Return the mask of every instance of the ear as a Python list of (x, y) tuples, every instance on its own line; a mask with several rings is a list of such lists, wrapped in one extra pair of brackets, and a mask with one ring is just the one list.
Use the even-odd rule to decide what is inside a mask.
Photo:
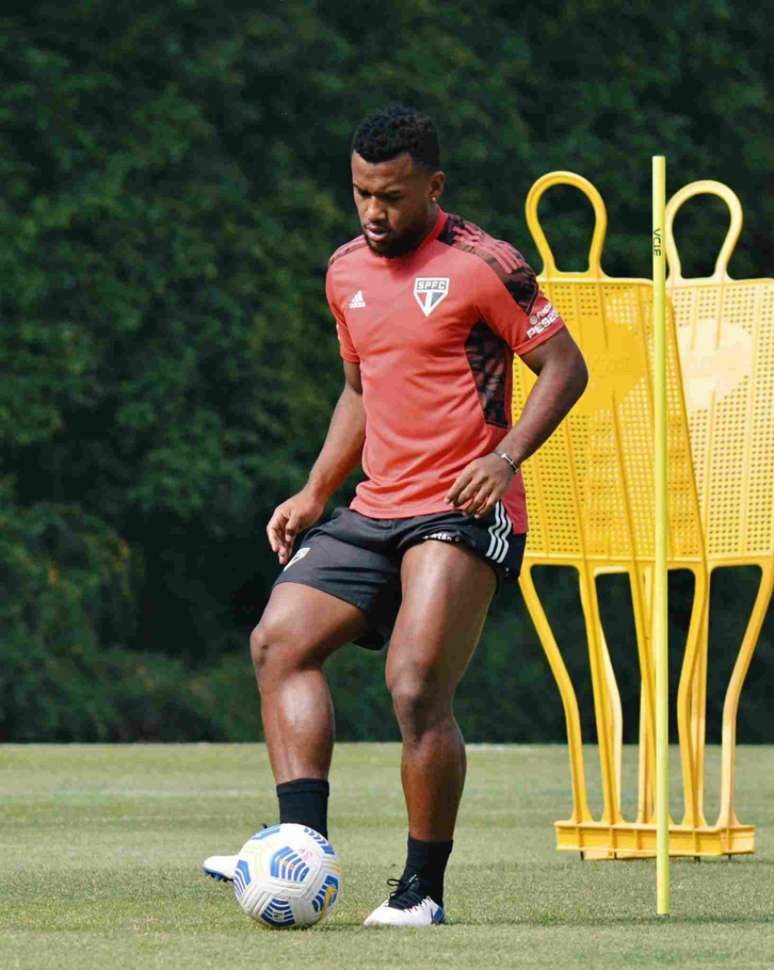
[(429, 196), (432, 202), (437, 202), (443, 193), (446, 177), (444, 171), (437, 171), (431, 175), (428, 184)]

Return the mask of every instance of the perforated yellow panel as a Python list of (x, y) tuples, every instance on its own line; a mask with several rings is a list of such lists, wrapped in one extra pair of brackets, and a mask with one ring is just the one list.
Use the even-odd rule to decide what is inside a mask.
[[(537, 180), (527, 199), (527, 220), (545, 264), (539, 279), (584, 353), (590, 372), (589, 388), (555, 435), (524, 465), (531, 525), (520, 586), (558, 686), (566, 717), (573, 800), (572, 817), (556, 823), (558, 847), (602, 859), (654, 854), (655, 685), (649, 615), (654, 553), (654, 505), (651, 281), (608, 278), (599, 265), (607, 220), (603, 202), (593, 185), (573, 173), (556, 172)], [(667, 339), (669, 568), (689, 568), (696, 583), (676, 702), (685, 814), (681, 825), (669, 824), (669, 850), (672, 855), (715, 855), (754, 851), (754, 828), (740, 823), (735, 812), (734, 786), (736, 721), (740, 694), (774, 584), (774, 280), (731, 281), (725, 269), (741, 224), (741, 210), (732, 193), (716, 183), (694, 183), (669, 202), (665, 232), (677, 326), (667, 305)], [(703, 807), (709, 572), (713, 565), (755, 561), (762, 569), (759, 589), (729, 683), (723, 710), (720, 810), (715, 826), (706, 825)], [(576, 566), (587, 637), (603, 800), (602, 818), (595, 820), (588, 809), (579, 708), (575, 691), (532, 580), (531, 568), (542, 562)], [(629, 574), (642, 688), (638, 808), (636, 821), (626, 821), (621, 814), (621, 702), (601, 622), (595, 577), (611, 570)], [(732, 210), (732, 225), (711, 279), (683, 281), (670, 227), (681, 202), (700, 191), (712, 191), (727, 199)], [(587, 271), (559, 273), (536, 213), (542, 192), (555, 184), (575, 185), (589, 197), (596, 215)], [(514, 373), (514, 418), (518, 416), (535, 378), (519, 364)]]
[[(732, 280), (726, 268), (741, 228), (742, 214), (738, 197), (726, 186), (709, 180), (689, 184), (668, 202), (666, 222), (666, 244), (670, 273), (667, 284), (674, 306), (680, 353), (684, 374), (694, 462), (709, 561), (719, 564), (732, 564), (774, 554), (774, 279)], [(672, 230), (675, 215), (684, 202), (698, 194), (715, 194), (727, 202), (731, 215), (730, 226), (711, 278), (683, 279)]]
[[(559, 273), (537, 217), (537, 202), (552, 181), (538, 180), (528, 198), (528, 221), (545, 264), (538, 281), (558, 310), (585, 356), (590, 376), (587, 390), (560, 429), (523, 467), (529, 504), (530, 527), (526, 555), (535, 562), (577, 563), (582, 560), (626, 567), (654, 559), (653, 411), (650, 361), (652, 353), (652, 283), (647, 280), (610, 278), (602, 271), (599, 260), (604, 232), (604, 205), (594, 187), (579, 177), (561, 173), (564, 184), (576, 184), (591, 200), (598, 218), (587, 271), (579, 273)], [(670, 566), (703, 559), (700, 515), (693, 477), (689, 437), (682, 396), (680, 368), (671, 314), (668, 308), (668, 355)], [(535, 379), (529, 370), (517, 363), (514, 375), (514, 419), (520, 411)]]
[[(667, 286), (674, 303), (698, 493), (700, 498), (709, 572), (720, 566), (751, 564), (761, 567), (758, 590), (725, 695), (723, 710), (721, 761), (721, 806), (716, 829), (731, 832), (740, 828), (735, 809), (735, 770), (736, 724), (741, 692), (774, 587), (774, 329), (774, 279), (731, 280), (726, 269), (742, 226), (742, 207), (733, 191), (719, 182), (704, 180), (685, 186), (667, 203), (664, 239), (670, 271)], [(730, 224), (711, 277), (684, 280), (673, 234), (674, 216), (685, 201), (698, 194), (716, 195), (725, 201), (730, 211)], [(703, 790), (703, 757), (708, 653), (709, 605), (706, 601), (701, 614), (701, 642), (692, 679), (688, 706), (691, 724), (694, 813), (700, 815)]]

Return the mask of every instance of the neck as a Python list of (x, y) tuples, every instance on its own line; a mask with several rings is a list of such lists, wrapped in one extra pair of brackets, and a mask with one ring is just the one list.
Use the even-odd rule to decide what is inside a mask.
[(424, 238), (431, 232), (434, 227), (438, 217), (439, 207), (437, 203), (432, 203), (429, 210), (424, 233), (422, 238)]

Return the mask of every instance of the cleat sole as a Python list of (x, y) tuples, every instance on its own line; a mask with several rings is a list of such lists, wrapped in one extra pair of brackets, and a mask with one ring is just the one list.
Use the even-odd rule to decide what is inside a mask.
[(230, 883), (234, 881), (221, 873), (210, 870), (203, 868), (202, 870), (205, 875), (213, 879), (218, 882), (223, 882)]

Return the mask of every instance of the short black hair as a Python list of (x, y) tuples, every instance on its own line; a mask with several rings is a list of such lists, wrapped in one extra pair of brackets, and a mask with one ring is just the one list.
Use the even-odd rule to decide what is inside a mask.
[(437, 130), (430, 117), (414, 108), (400, 104), (392, 104), (368, 114), (359, 124), (353, 136), (352, 151), (357, 153), (368, 163), (377, 163), (390, 160), (405, 152), (409, 154), (415, 162), (433, 173), (440, 168), (440, 154)]

